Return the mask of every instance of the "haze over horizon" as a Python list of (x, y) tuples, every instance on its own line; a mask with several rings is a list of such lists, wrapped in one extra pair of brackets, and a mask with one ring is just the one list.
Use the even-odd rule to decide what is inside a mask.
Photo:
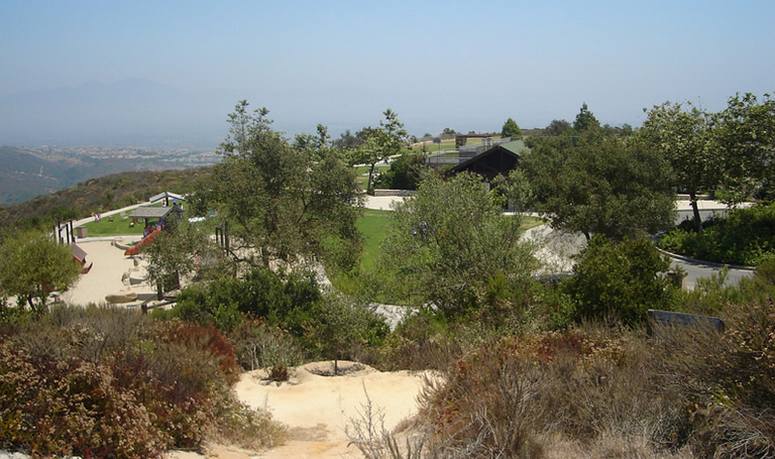
[(276, 128), (290, 134), (313, 131), (317, 123), (327, 124), (333, 134), (377, 123), (384, 108), (393, 107), (412, 134), (437, 133), (444, 127), (466, 130), (497, 130), (511, 116), (523, 127), (543, 127), (553, 119), (572, 119), (584, 101), (603, 123), (639, 125), (645, 108), (662, 102), (690, 100), (714, 111), (736, 92), (775, 92), (775, 2), (663, 1), (629, 5), (614, 1), (572, 2), (424, 2), (370, 3), (353, 1), (276, 3), (242, 2), (65, 2), (5, 1), (0, 8), (0, 145), (84, 144), (213, 147), (221, 141), (226, 131), (225, 117), (238, 99), (248, 99), (253, 107), (268, 106)]

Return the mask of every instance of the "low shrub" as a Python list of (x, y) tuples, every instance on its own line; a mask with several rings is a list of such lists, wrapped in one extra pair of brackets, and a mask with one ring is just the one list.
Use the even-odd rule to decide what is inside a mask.
[(669, 334), (663, 337), (658, 344), (660, 353), (669, 357), (657, 361), (656, 371), (665, 376), (662, 384), (665, 389), (681, 394), (683, 404), (690, 414), (692, 433), (692, 448), (699, 457), (772, 457), (775, 453), (775, 412), (771, 411), (775, 403), (775, 305), (771, 300), (737, 305), (728, 305), (725, 312), (726, 329), (721, 334), (700, 330)]
[(727, 306), (724, 315), (726, 328), (722, 333), (705, 327), (655, 328), (652, 337), (640, 330), (585, 324), (564, 331), (544, 332), (503, 338), (485, 343), (448, 367), (445, 378), (430, 380), (421, 398), (420, 431), (429, 431), (423, 442), (433, 454), (444, 457), (556, 457), (562, 451), (578, 451), (590, 456), (623, 457), (693, 456), (698, 457), (773, 457), (775, 450), (775, 306), (772, 301)]
[(615, 434), (623, 438), (637, 437), (646, 432), (651, 442), (664, 442), (664, 424), (681, 425), (681, 408), (673, 407), (671, 394), (665, 393), (658, 396), (643, 389), (651, 386), (645, 371), (648, 359), (639, 332), (606, 333), (602, 330), (586, 328), (557, 332), (548, 332), (516, 338), (508, 338), (485, 345), (454, 364), (449, 370), (445, 381), (431, 384), (422, 401), (421, 418), (431, 421), (434, 431), (431, 444), (441, 455), (456, 454), (471, 457), (541, 457), (544, 451), (543, 436), (553, 433), (568, 439), (587, 443), (602, 435)]
[(268, 324), (264, 321), (255, 319), (246, 319), (229, 334), (229, 338), (234, 345), (238, 361), (242, 368), (249, 370), (271, 367), (276, 368), (296, 366), (302, 362), (302, 351), (297, 343), (296, 339), (286, 332), (279, 328)]
[(695, 232), (685, 225), (681, 225), (668, 232), (658, 242), (659, 246), (666, 250), (699, 259), (718, 262), (753, 266), (757, 265), (767, 257), (775, 255), (775, 203), (743, 209), (736, 209), (730, 212), (726, 218), (717, 218), (704, 222), (702, 232)]

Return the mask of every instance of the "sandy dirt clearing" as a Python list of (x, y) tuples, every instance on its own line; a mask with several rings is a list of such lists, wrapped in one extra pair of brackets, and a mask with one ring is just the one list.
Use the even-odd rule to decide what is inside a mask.
[(130, 287), (122, 283), (122, 277), (135, 267), (132, 259), (124, 256), (122, 250), (112, 246), (110, 240), (97, 240), (95, 241), (78, 241), (77, 243), (87, 254), (87, 263), (94, 263), (89, 273), (81, 275), (75, 285), (62, 294), (62, 298), (67, 304), (85, 305), (91, 303), (99, 304), (104, 303), (106, 296), (122, 293), (135, 292), (143, 299), (155, 298), (156, 293), (154, 288), (146, 283), (140, 284)]
[(350, 419), (358, 417), (366, 401), (366, 391), (374, 406), (383, 410), (385, 427), (391, 431), (400, 422), (417, 413), (417, 397), (422, 387), (424, 373), (403, 371), (393, 372), (382, 372), (366, 367), (362, 370), (341, 376), (320, 376), (311, 372), (323, 365), (330, 368), (330, 362), (308, 364), (297, 368), (291, 383), (268, 384), (260, 378), (265, 374), (260, 370), (243, 374), (235, 389), (240, 400), (252, 407), (268, 409), (276, 420), (287, 425), (289, 429), (289, 438), (285, 445), (260, 453), (259, 458), (325, 458), (362, 457), (354, 446), (348, 447), (346, 431)]

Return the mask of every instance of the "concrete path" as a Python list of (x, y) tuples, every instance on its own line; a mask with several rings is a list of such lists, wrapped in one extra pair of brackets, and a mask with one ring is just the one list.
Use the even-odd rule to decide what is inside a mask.
[(393, 210), (395, 205), (402, 202), (407, 198), (398, 196), (376, 196), (366, 195), (364, 202), (364, 208), (368, 209), (381, 210)]
[[(525, 231), (524, 238), (535, 243), (537, 247), (536, 256), (543, 265), (542, 272), (547, 273), (565, 273), (572, 272), (575, 263), (574, 256), (581, 252), (586, 246), (586, 239), (581, 233), (568, 233), (552, 229), (549, 224), (545, 224)], [(707, 278), (717, 275), (722, 271), (722, 265), (714, 263), (707, 263), (670, 257), (671, 265), (674, 269), (679, 267), (687, 273), (683, 284), (684, 288), (691, 290), (696, 287), (698, 279)], [(725, 281), (725, 285), (737, 285), (742, 278), (750, 277), (754, 274), (753, 270), (734, 268), (729, 268)]]

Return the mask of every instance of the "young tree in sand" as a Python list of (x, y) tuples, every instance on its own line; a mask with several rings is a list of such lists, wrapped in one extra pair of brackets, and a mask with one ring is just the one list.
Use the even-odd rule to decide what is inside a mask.
[(330, 357), (334, 364), (334, 375), (338, 375), (338, 362), (347, 355), (351, 355), (356, 348), (372, 341), (382, 339), (388, 334), (389, 330), (383, 319), (364, 306), (355, 302), (351, 299), (338, 294), (330, 294), (325, 297), (316, 305), (313, 322), (309, 328), (314, 340), (322, 354)]

